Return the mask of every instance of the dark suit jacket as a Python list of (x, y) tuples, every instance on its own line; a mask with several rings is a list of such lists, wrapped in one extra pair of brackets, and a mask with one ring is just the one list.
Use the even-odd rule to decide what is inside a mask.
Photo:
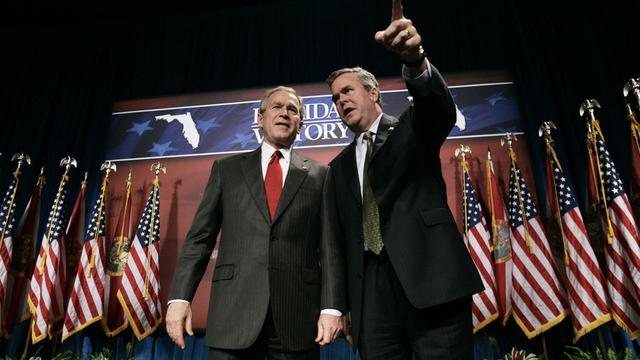
[(234, 156), (215, 162), (201, 202), (179, 258), (169, 299), (192, 299), (209, 259), (220, 231), (220, 241), (209, 307), (206, 337), (208, 346), (227, 349), (245, 349), (254, 343), (262, 327), (269, 306), (271, 306), (275, 328), (283, 345), (290, 350), (300, 350), (315, 346), (316, 326), (320, 310), (324, 308), (346, 309), (343, 251), (334, 232), (336, 228), (336, 212), (329, 168), (313, 160), (302, 157), (294, 150), (291, 154), (290, 166), (273, 223), (269, 215), (260, 164), (261, 148), (253, 152)]
[[(432, 66), (431, 95), (424, 97), (417, 97), (409, 86), (415, 104), (401, 115), (400, 120), (384, 114), (381, 119), (368, 172), (369, 179), (379, 207), (380, 223), (384, 247), (410, 303), (417, 308), (425, 308), (447, 302), (476, 293), (482, 289), (482, 283), (459, 232), (447, 202), (445, 183), (442, 177), (439, 150), (455, 121), (455, 106), (445, 83), (440, 74)], [(361, 318), (363, 263), (364, 254), (360, 187), (356, 165), (354, 141), (341, 152), (330, 164), (335, 182), (341, 228), (344, 234), (347, 264), (348, 293), (354, 339), (358, 340)]]

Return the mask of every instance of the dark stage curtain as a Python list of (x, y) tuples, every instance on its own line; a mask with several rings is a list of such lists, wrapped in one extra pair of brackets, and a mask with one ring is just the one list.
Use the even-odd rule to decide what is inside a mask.
[[(99, 165), (103, 161), (112, 103), (118, 100), (322, 81), (330, 72), (338, 67), (360, 65), (382, 78), (400, 76), (400, 61), (374, 42), (373, 34), (388, 24), (391, 9), (389, 0), (295, 0), (244, 3), (222, 7), (184, 4), (179, 10), (155, 8), (130, 10), (125, 7), (109, 11), (89, 11), (83, 16), (62, 10), (2, 15), (0, 78), (0, 152), (1, 186), (5, 187), (14, 165), (8, 163), (11, 154), (22, 150), (30, 154), (35, 163), (25, 174), (24, 186), (32, 188), (40, 165), (46, 165), (49, 181), (58, 183), (61, 172), (57, 164), (63, 156), (74, 156), (80, 165), (71, 179), (74, 191), (85, 170), (93, 182), (87, 195), (88, 202), (96, 197)], [(542, 142), (536, 137), (540, 122), (552, 120), (559, 126), (558, 150), (583, 199), (586, 179), (585, 125), (576, 112), (583, 98), (597, 98), (604, 109), (598, 112), (611, 155), (627, 187), (630, 181), (629, 127), (624, 118), (622, 88), (628, 78), (640, 76), (638, 37), (639, 1), (582, 2), (571, 5), (551, 0), (440, 1), (405, 0), (404, 10), (423, 36), (424, 47), (430, 60), (444, 73), (505, 69), (513, 75), (520, 97), (539, 196), (544, 192)], [(55, 188), (49, 186), (43, 203), (47, 212)]]

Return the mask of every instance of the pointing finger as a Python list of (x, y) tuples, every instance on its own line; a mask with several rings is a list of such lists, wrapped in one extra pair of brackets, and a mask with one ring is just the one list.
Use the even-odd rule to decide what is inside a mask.
[(392, 22), (399, 19), (403, 18), (403, 15), (402, 0), (392, 0), (392, 11), (391, 20)]

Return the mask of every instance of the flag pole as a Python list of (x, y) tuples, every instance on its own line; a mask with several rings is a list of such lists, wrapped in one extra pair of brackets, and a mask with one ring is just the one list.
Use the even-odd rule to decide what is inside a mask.
[(467, 192), (466, 184), (466, 180), (465, 176), (468, 172), (468, 167), (466, 159), (467, 154), (471, 154), (471, 150), (467, 145), (460, 144), (460, 146), (455, 150), (454, 155), (459, 158), (462, 168), (462, 174), (461, 176), (463, 192), (464, 229), (465, 235), (465, 241), (468, 242), (469, 236), (469, 229), (467, 215), (468, 210), (467, 197), (466, 190)]
[(579, 110), (580, 116), (587, 118), (587, 128), (588, 132), (587, 139), (588, 143), (593, 147), (589, 152), (593, 151), (598, 175), (600, 196), (607, 222), (608, 231), (607, 236), (608, 244), (611, 245), (613, 240), (614, 232), (610, 217), (608, 211), (608, 207), (605, 188), (598, 150), (597, 141), (598, 136), (603, 139), (602, 132), (599, 125), (599, 121), (595, 118), (594, 111), (595, 108), (600, 108), (598, 101), (594, 99), (586, 99), (581, 105)]
[(151, 170), (155, 172), (155, 177), (153, 183), (153, 199), (151, 205), (152, 207), (150, 219), (149, 238), (149, 244), (147, 244), (147, 249), (145, 269), (145, 282), (143, 295), (144, 299), (147, 299), (149, 295), (148, 292), (149, 274), (151, 257), (150, 250), (151, 252), (151, 244), (155, 238), (154, 225), (155, 227), (155, 221), (156, 203), (158, 194), (159, 184), (159, 174), (161, 171), (166, 174), (166, 168), (159, 161), (151, 166)]
[(542, 332), (541, 337), (543, 348), (544, 359), (549, 359), (547, 346), (546, 341), (546, 339), (544, 333), (543, 334)]
[[(533, 248), (530, 237), (528, 220), (525, 215), (526, 213), (524, 207), (524, 200), (522, 199), (520, 179), (518, 173), (514, 172), (515, 184), (516, 184), (520, 213), (522, 216), (522, 220), (524, 228), (525, 242), (528, 249), (530, 253), (533, 253)], [(514, 140), (517, 141), (515, 134), (507, 133), (501, 140), (501, 144), (504, 146), (506, 143), (508, 146), (508, 150), (511, 162), (511, 166), (515, 169), (517, 164), (515, 152), (512, 147), (512, 143)]]
[[(13, 209), (15, 199), (20, 179), (20, 175), (22, 174), (21, 169), (22, 163), (25, 162), (30, 165), (31, 161), (29, 156), (23, 153), (17, 153), (13, 155), (12, 160), (13, 161), (17, 160), (17, 164), (16, 169), (13, 173), (13, 175), (15, 182), (10, 199), (10, 202), (7, 210), (6, 217), (7, 220), (10, 218), (11, 213)], [(7, 226), (10, 225), (9, 222), (5, 221), (0, 238), (0, 247), (3, 245), (6, 233)]]
[(547, 162), (552, 165), (551, 169), (552, 173), (550, 177), (553, 184), (553, 189), (547, 189), (548, 193), (553, 195), (555, 202), (554, 216), (559, 226), (559, 227), (563, 242), (563, 258), (565, 267), (569, 265), (569, 257), (567, 249), (568, 247), (568, 241), (565, 234), (562, 218), (560, 200), (557, 193), (557, 186), (555, 176), (553, 173), (553, 164), (559, 168), (562, 172), (562, 168), (553, 147), (553, 140), (551, 136), (551, 129), (556, 129), (555, 124), (550, 121), (548, 122), (543, 122), (539, 128), (539, 136), (544, 138), (547, 155)]
[[(69, 171), (72, 166), (77, 167), (77, 161), (69, 156), (68, 156), (61, 160), (60, 166), (65, 166), (65, 171), (62, 176), (58, 189), (54, 205), (55, 210), (51, 217), (53, 218), (57, 217), (58, 211), (58, 206), (60, 199), (62, 195), (62, 190), (66, 183), (69, 179)], [(41, 261), (38, 265), (37, 270), (43, 275), (45, 262), (47, 256), (47, 252), (44, 252)], [(53, 229), (54, 223), (50, 221), (47, 233), (46, 238), (47, 246), (51, 240), (51, 234)]]
[(34, 321), (33, 317), (31, 317), (28, 330), (27, 329), (27, 334), (25, 344), (21, 358), (21, 360), (25, 360), (27, 357), (28, 352), (30, 343), (31, 342), (32, 334), (33, 321)]
[(99, 207), (98, 212), (98, 216), (95, 233), (93, 241), (91, 245), (91, 255), (88, 268), (86, 273), (86, 277), (91, 277), (92, 270), (95, 266), (95, 253), (100, 249), (96, 249), (98, 242), (98, 237), (101, 235), (99, 230), (102, 224), (103, 219), (104, 215), (104, 200), (108, 183), (108, 178), (111, 171), (115, 172), (117, 168), (115, 164), (111, 161), (107, 161), (102, 164), (100, 170), (105, 172), (101, 186), (101, 191)]
[(495, 247), (493, 240), (497, 237), (498, 231), (498, 227), (496, 223), (496, 219), (494, 207), (493, 188), (492, 184), (493, 178), (491, 152), (489, 148), (487, 150), (486, 172), (487, 176), (487, 192), (489, 195), (489, 201), (488, 199), (491, 215), (491, 238), (490, 251), (493, 252)]

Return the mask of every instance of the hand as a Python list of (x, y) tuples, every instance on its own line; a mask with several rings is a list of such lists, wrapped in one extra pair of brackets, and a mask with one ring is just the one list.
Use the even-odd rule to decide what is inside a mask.
[(337, 337), (340, 333), (341, 329), (341, 324), (340, 317), (332, 315), (326, 314), (320, 314), (320, 316), (317, 324), (318, 328), (318, 332), (315, 341), (320, 345), (326, 345), (332, 343)]
[(168, 306), (165, 318), (167, 333), (174, 343), (175, 343), (182, 349), (186, 348), (183, 336), (183, 331), (186, 331), (190, 336), (194, 335), (192, 328), (192, 313), (190, 303), (179, 301), (177, 302), (173, 302)]
[(406, 19), (403, 15), (401, 0), (392, 0), (392, 12), (391, 23), (385, 30), (379, 31), (375, 34), (375, 40), (379, 43), (383, 44), (385, 47), (399, 55), (405, 62), (414, 63), (418, 61), (423, 57), (421, 45), (422, 41), (421, 37), (417, 30), (409, 19)]
[(352, 314), (348, 313), (341, 317), (341, 322), (342, 332), (344, 336), (346, 341), (352, 346), (354, 346), (353, 339), (351, 333), (351, 315)]

